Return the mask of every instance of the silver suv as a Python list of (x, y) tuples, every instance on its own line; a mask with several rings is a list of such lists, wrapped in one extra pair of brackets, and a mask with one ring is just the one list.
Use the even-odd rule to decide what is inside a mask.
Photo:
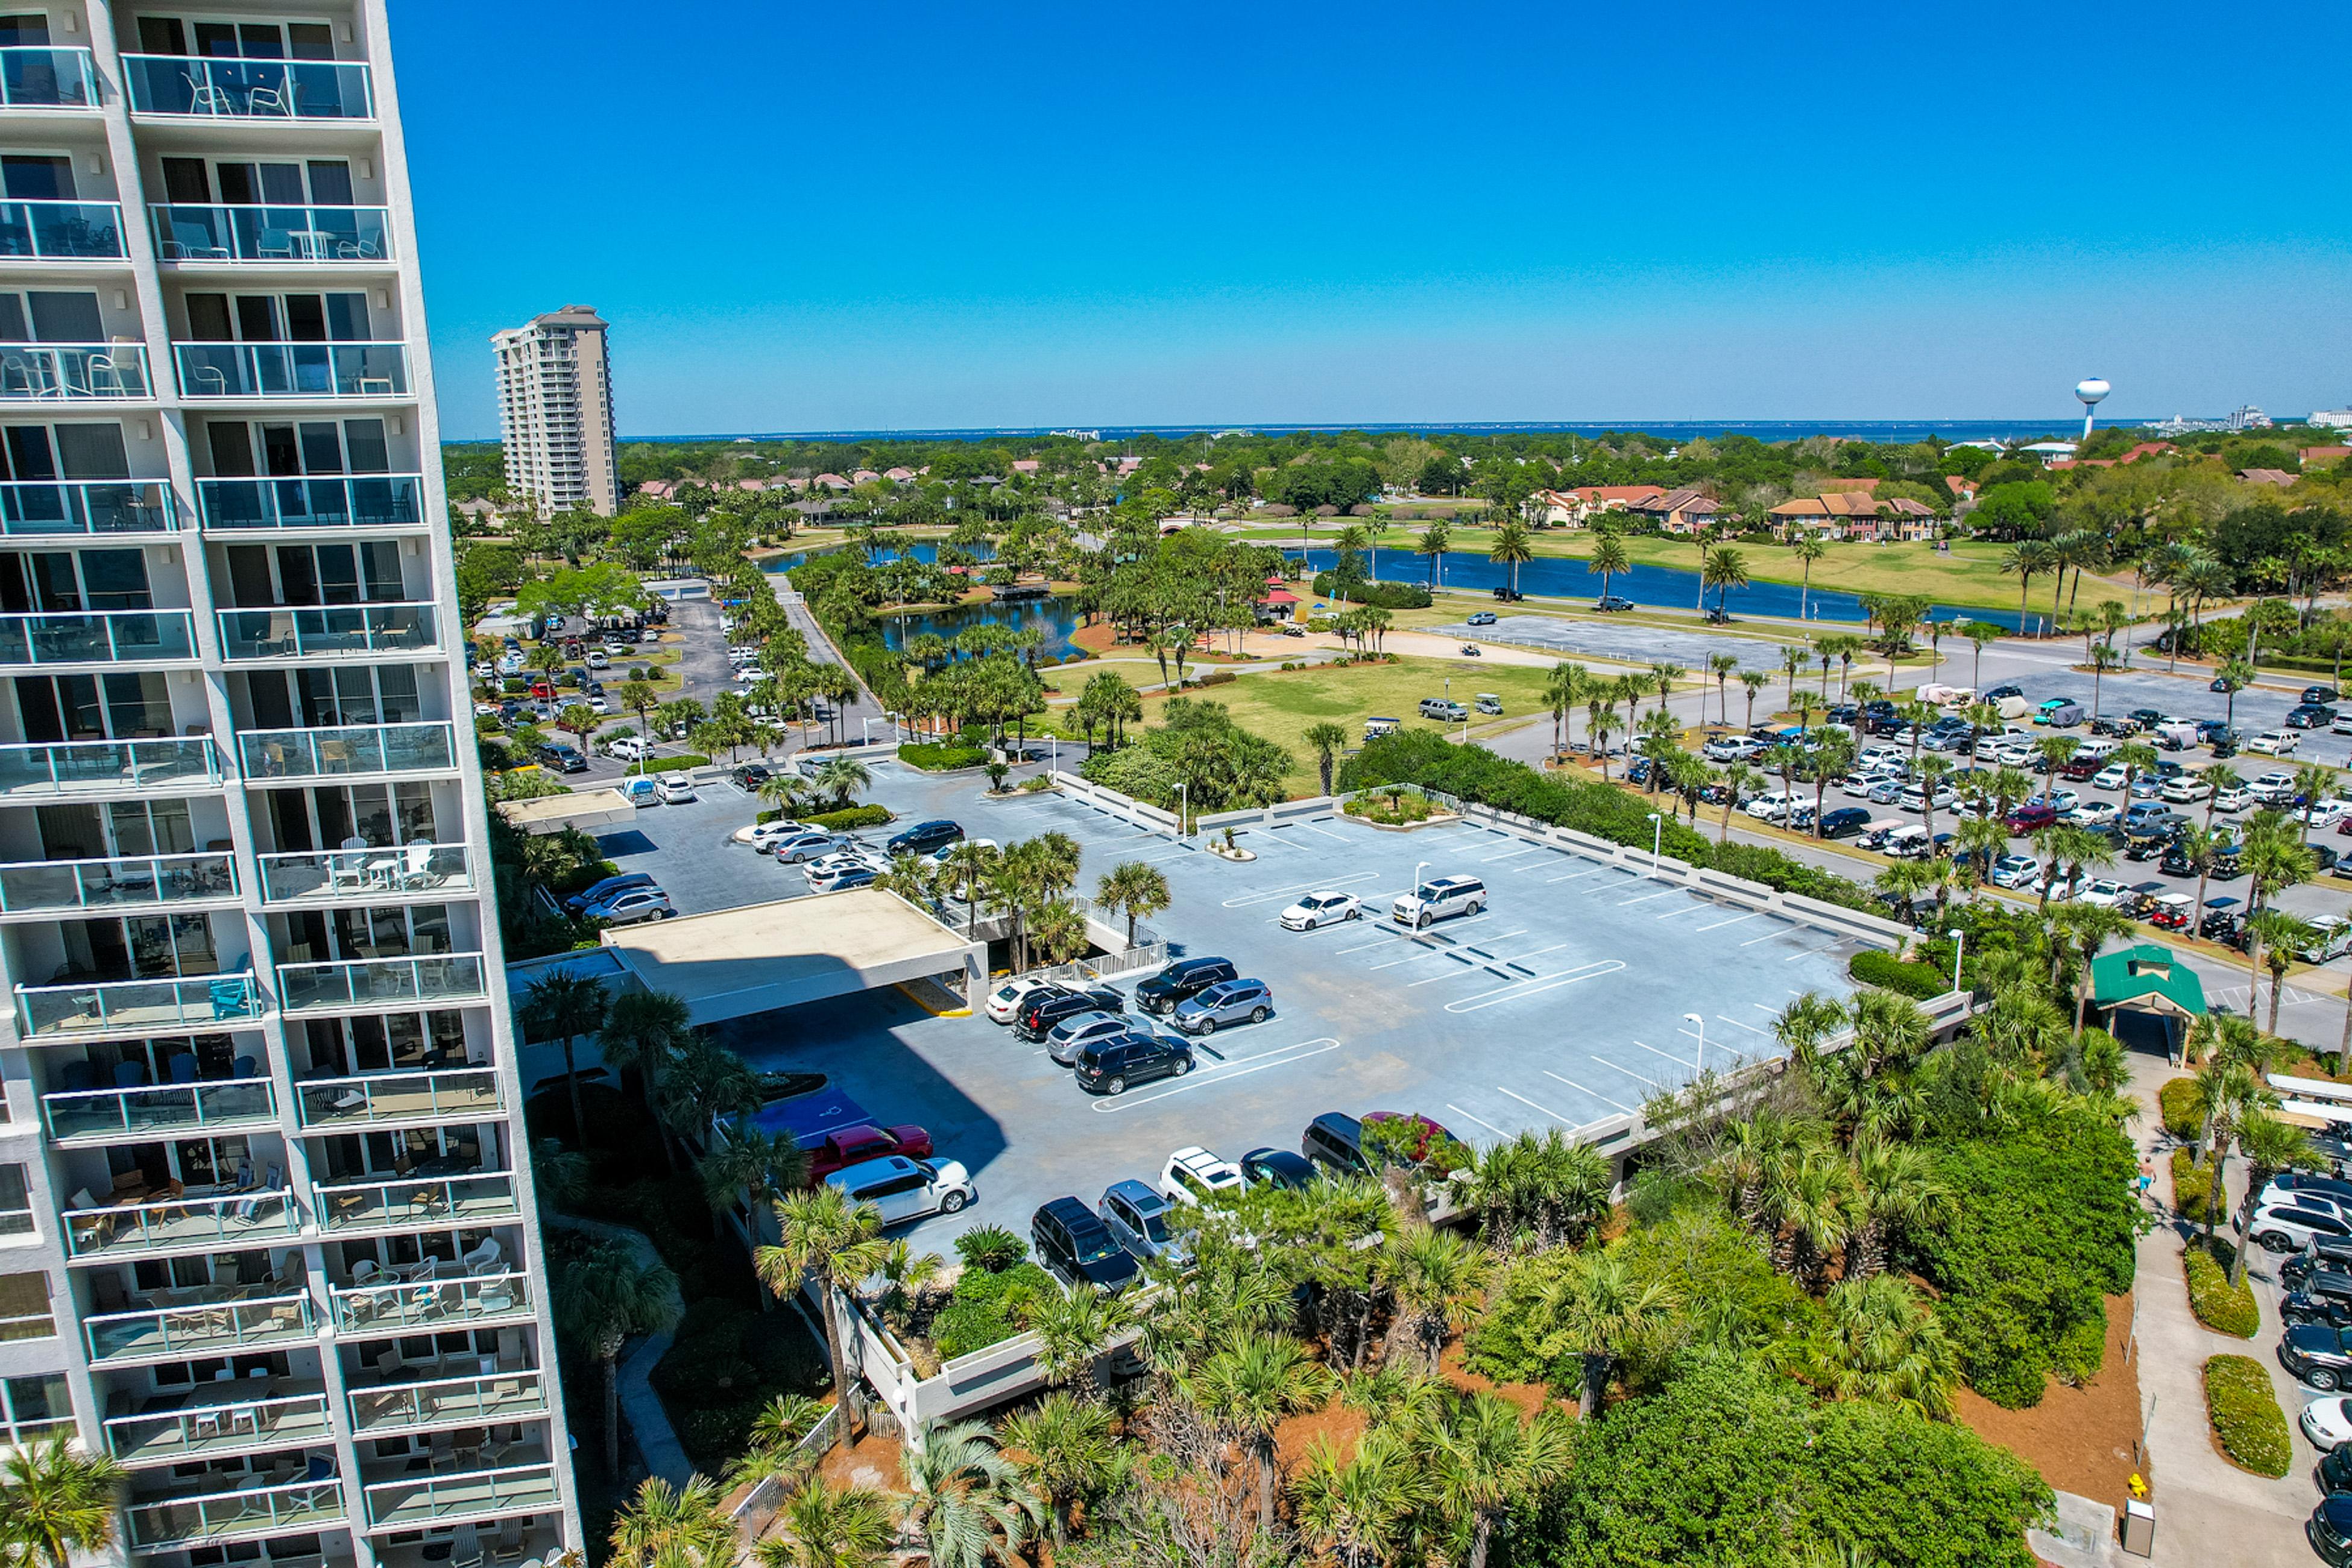
[(1486, 902), (1487, 891), (1480, 879), (1469, 876), (1453, 876), (1432, 879), (1393, 901), (1391, 913), (1393, 922), (1417, 928), (1427, 928), (1434, 920), (1477, 914)]
[(1171, 1021), (1185, 1033), (1209, 1035), (1220, 1026), (1243, 1022), (1262, 1023), (1271, 1013), (1273, 1005), (1269, 988), (1261, 981), (1245, 977), (1217, 984), (1176, 1007)]

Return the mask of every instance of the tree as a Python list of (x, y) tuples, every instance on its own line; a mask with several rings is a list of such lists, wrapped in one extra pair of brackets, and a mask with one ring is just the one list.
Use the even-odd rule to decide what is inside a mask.
[(1391, 1432), (1374, 1429), (1359, 1441), (1352, 1458), (1343, 1462), (1328, 1437), (1318, 1437), (1297, 1484), (1298, 1521), (1306, 1534), (1338, 1568), (1377, 1568), (1394, 1561), (1398, 1534), (1423, 1500), (1427, 1485), (1402, 1441)]
[(1260, 1529), (1273, 1528), (1277, 1473), (1274, 1431), (1284, 1418), (1322, 1406), (1338, 1385), (1335, 1376), (1295, 1341), (1276, 1333), (1250, 1333), (1212, 1354), (1182, 1381), (1188, 1401), (1197, 1409), (1221, 1422), (1234, 1439), (1250, 1454), (1257, 1466)]
[(1317, 759), (1322, 793), (1328, 796), (1332, 792), (1333, 774), (1338, 756), (1345, 749), (1349, 737), (1347, 729), (1328, 720), (1311, 725), (1303, 733), (1301, 739), (1314, 753)]
[(1838, 1398), (1873, 1400), (1938, 1420), (1951, 1416), (1958, 1377), (1957, 1353), (1913, 1287), (1900, 1278), (1882, 1273), (1833, 1285), (1824, 1300), (1823, 1328), (1809, 1363), (1810, 1378)]
[(1465, 1328), (1484, 1305), (1483, 1288), (1488, 1272), (1486, 1253), (1456, 1231), (1421, 1225), (1389, 1241), (1382, 1267), (1395, 1299), (1389, 1340), (1391, 1364), (1403, 1364), (1404, 1356), (1412, 1356), (1424, 1375), (1435, 1375), (1440, 1353), (1448, 1334)]
[(1710, 653), (1707, 659), (1708, 673), (1712, 674), (1717, 681), (1720, 720), (1727, 726), (1727, 680), (1739, 670), (1739, 659), (1735, 653)]
[(1423, 529), (1416, 542), (1415, 553), (1426, 556), (1430, 562), (1430, 582), (1433, 587), (1442, 584), (1442, 558), (1450, 542), (1451, 529), (1444, 522), (1433, 522)]
[(1590, 1418), (1597, 1410), (1617, 1361), (1637, 1343), (1665, 1327), (1678, 1303), (1671, 1289), (1661, 1280), (1637, 1280), (1622, 1251), (1571, 1256), (1567, 1266), (1541, 1286), (1538, 1301), (1549, 1327), (1542, 1341), (1544, 1357), (1549, 1361), (1572, 1353), (1581, 1358), (1583, 1372), (1579, 1396), (1580, 1415)]
[(900, 1506), (902, 1521), (922, 1539), (931, 1568), (982, 1568), (991, 1562), (1009, 1565), (1018, 1562), (1031, 1531), (1044, 1522), (1046, 1508), (1021, 1477), (1020, 1467), (1000, 1451), (992, 1436), (977, 1422), (943, 1427), (934, 1424), (924, 1429), (921, 1448), (901, 1459), (908, 1495)]
[(1732, 588), (1747, 586), (1750, 580), (1743, 552), (1726, 544), (1706, 549), (1702, 557), (1701, 574), (1702, 594), (1710, 588), (1717, 592), (1718, 616), (1724, 613), (1728, 592)]
[(617, 1358), (624, 1343), (630, 1334), (659, 1333), (674, 1325), (681, 1312), (677, 1277), (664, 1265), (642, 1263), (625, 1243), (601, 1240), (563, 1266), (555, 1281), (555, 1315), (560, 1330), (601, 1367), (607, 1474), (620, 1475), (619, 1407), (617, 1395)]
[(1530, 1508), (1567, 1478), (1572, 1459), (1574, 1429), (1562, 1412), (1546, 1406), (1523, 1423), (1517, 1406), (1483, 1388), (1458, 1399), (1436, 1437), (1435, 1454), (1439, 1490), (1454, 1511), (1470, 1521), (1470, 1547), (1465, 1568), (1485, 1568), (1495, 1530), (1518, 1510)]
[(1005, 1445), (1024, 1456), (1020, 1466), (1031, 1486), (1048, 1500), (1055, 1546), (1067, 1543), (1075, 1504), (1100, 1498), (1115, 1486), (1125, 1469), (1125, 1452), (1112, 1434), (1113, 1414), (1106, 1405), (1077, 1399), (1066, 1390), (1055, 1389), (1032, 1406), (1007, 1418), (1002, 1429)]
[(1743, 727), (1753, 729), (1753, 706), (1758, 695), (1769, 686), (1770, 678), (1769, 672), (1759, 670), (1744, 670), (1738, 675), (1746, 694), (1746, 711)]
[(871, 771), (862, 761), (847, 756), (833, 756), (819, 763), (813, 773), (813, 781), (821, 789), (830, 793), (836, 808), (847, 808), (856, 794), (870, 787), (872, 780)]
[[(2268, 967), (2272, 979), (2266, 1030), (2272, 1035), (2277, 1035), (2284, 979), (2298, 951), (2315, 942), (2320, 935), (2315, 925), (2284, 909), (2271, 908), (2257, 912), (2247, 920), (2250, 967), (2261, 963)], [(2250, 982), (2249, 1007), (2252, 1004), (2256, 977)]]
[(671, 993), (632, 990), (613, 998), (598, 1039), (599, 1051), (606, 1063), (625, 1071), (635, 1070), (642, 1101), (650, 1105), (656, 1082), (677, 1051), (692, 1037), (689, 1009), (683, 999)]
[(1516, 599), (1519, 567), (1533, 559), (1528, 528), (1518, 522), (1511, 521), (1501, 525), (1494, 531), (1487, 559), (1507, 566), (1507, 591)]
[(614, 1562), (628, 1568), (730, 1568), (735, 1555), (735, 1532), (716, 1484), (697, 1473), (680, 1488), (657, 1476), (644, 1480), (635, 1499), (615, 1515), (609, 1538)]
[[(837, 1404), (846, 1410), (849, 1389), (845, 1356), (847, 1331), (840, 1298), (878, 1270), (888, 1245), (881, 1239), (882, 1217), (872, 1204), (852, 1204), (840, 1188), (826, 1184), (812, 1190), (793, 1193), (775, 1204), (780, 1243), (757, 1249), (754, 1266), (762, 1285), (780, 1297), (800, 1289), (805, 1280), (814, 1275), (820, 1288), (828, 1360)], [(836, 1448), (850, 1436), (846, 1419), (834, 1426)]]
[(1600, 599), (1608, 599), (1610, 581), (1613, 576), (1631, 571), (1630, 557), (1623, 540), (1613, 529), (1603, 528), (1597, 530), (1592, 549), (1587, 559), (1587, 574), (1598, 574), (1601, 579)]
[(813, 1481), (792, 1495), (780, 1513), (782, 1533), (765, 1535), (752, 1546), (752, 1556), (761, 1568), (882, 1568), (897, 1538), (888, 1500), (874, 1491)]
[(708, 1139), (720, 1118), (757, 1109), (760, 1103), (760, 1078), (739, 1055), (699, 1033), (689, 1034), (675, 1052), (670, 1066), (656, 1087), (653, 1108), (662, 1129), (675, 1139), (700, 1141)]
[(1790, 549), (1801, 564), (1800, 621), (1809, 620), (1810, 575), (1811, 565), (1828, 553), (1828, 545), (1816, 535), (1799, 533), (1791, 538)]
[(2249, 1113), (2236, 1128), (2236, 1142), (2249, 1162), (2246, 1192), (2238, 1215), (2237, 1230), (2242, 1241), (2230, 1259), (2229, 1280), (2233, 1288), (2242, 1282), (2252, 1242), (2250, 1229), (2255, 1204), (2271, 1179), (2285, 1169), (2316, 1169), (2321, 1162), (2307, 1133), (2268, 1113)]
[(696, 1168), (720, 1240), (726, 1238), (725, 1217), (740, 1200), (745, 1202), (753, 1226), (762, 1209), (808, 1184), (807, 1156), (792, 1137), (770, 1134), (746, 1122), (738, 1122), (720, 1132)]
[(1846, 1250), (1844, 1278), (1860, 1281), (1880, 1273), (1885, 1267), (1890, 1240), (1908, 1230), (1934, 1222), (1949, 1213), (1951, 1200), (1925, 1150), (1875, 1136), (1858, 1137), (1849, 1153), (1854, 1170), (1854, 1228)]
[(530, 984), (520, 1013), (527, 1031), (541, 1040), (559, 1040), (563, 1054), (566, 1082), (576, 1141), (584, 1153), (589, 1146), (573, 1045), (578, 1038), (602, 1030), (608, 1015), (609, 999), (601, 981), (583, 976), (558, 971)]
[(128, 1479), (128, 1471), (107, 1454), (75, 1452), (69, 1435), (60, 1430), (41, 1440), (18, 1447), (7, 1458), (0, 1475), (0, 1541), (12, 1559), (47, 1568), (69, 1568), (70, 1554), (106, 1552), (116, 1542), (119, 1498)]
[(1096, 902), (1123, 914), (1127, 920), (1127, 938), (1129, 948), (1134, 947), (1136, 921), (1159, 914), (1169, 907), (1173, 897), (1164, 873), (1147, 862), (1130, 862), (1118, 864), (1102, 875), (1096, 888)]

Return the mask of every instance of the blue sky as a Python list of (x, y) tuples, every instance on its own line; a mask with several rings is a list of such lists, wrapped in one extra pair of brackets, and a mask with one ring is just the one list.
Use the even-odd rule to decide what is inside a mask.
[(2121, 415), (2217, 413), (2251, 399), (2279, 413), (2352, 404), (2352, 227), (2339, 87), (2352, 22), (2340, 7), (2274, 7), (2257, 26), (2221, 8), (1653, 5), (534, 5), (400, 0), (392, 18), (446, 433), (494, 435), (488, 335), (564, 302), (593, 304), (611, 320), (622, 434), (1001, 425), (1643, 419), (2036, 417), (2066, 410), (2077, 378), (2107, 375)]

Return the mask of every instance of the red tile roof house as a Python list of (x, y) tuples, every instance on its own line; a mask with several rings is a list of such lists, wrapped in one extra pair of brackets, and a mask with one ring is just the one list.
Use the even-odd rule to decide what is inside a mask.
[(1037, 474), (1041, 469), (1041, 461), (1034, 459), (1017, 459), (1012, 463), (1011, 467), (1013, 472), (1024, 474)]
[(895, 466), (884, 473), (883, 477), (894, 483), (905, 483), (917, 477), (915, 472), (903, 466)]
[(1654, 485), (1612, 486), (1590, 486), (1561, 491), (1538, 490), (1530, 497), (1528, 506), (1533, 520), (1549, 526), (1581, 527), (1594, 515), (1602, 511), (1623, 510), (1663, 498), (1666, 491)]
[(1629, 510), (1658, 522), (1664, 532), (1694, 537), (1714, 522), (1724, 507), (1696, 487), (1680, 487), (1654, 500), (1629, 505)]
[(816, 475), (811, 483), (836, 492), (845, 492), (852, 488), (851, 481), (836, 474), (826, 473)]
[(1771, 526), (1776, 535), (1785, 538), (1798, 533), (1816, 533), (1834, 536), (1850, 531), (1857, 521), (1868, 524), (1871, 531), (1858, 537), (1875, 538), (1875, 525), (1880, 515), (1880, 505), (1864, 489), (1832, 489), (1817, 497), (1797, 497), (1770, 508)]
[(1973, 480), (1962, 476), (1947, 476), (1944, 482), (1956, 499), (1961, 502), (1971, 502), (1976, 498), (1977, 487)]
[(862, 484), (877, 481), (883, 476), (870, 469), (860, 469), (854, 472), (851, 477), (854, 484)]
[(2280, 470), (2266, 468), (2251, 468), (2241, 472), (2239, 476), (2247, 483), (2269, 485), (2283, 488), (2294, 485), (2297, 476)]
[(2338, 462), (2352, 457), (2352, 446), (2337, 445), (2323, 445), (2302, 448), (2299, 455), (2302, 465), (2307, 470), (2315, 465)]
[(676, 492), (676, 485), (671, 481), (654, 480), (645, 482), (637, 486), (637, 493), (660, 499), (673, 498)]

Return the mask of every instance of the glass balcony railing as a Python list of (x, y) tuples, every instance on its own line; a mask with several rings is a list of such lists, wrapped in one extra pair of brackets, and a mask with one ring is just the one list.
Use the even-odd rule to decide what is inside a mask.
[(328, 1403), (323, 1392), (308, 1393), (218, 1404), (198, 1404), (169, 1411), (112, 1417), (103, 1424), (108, 1448), (115, 1458), (132, 1465), (201, 1460), (210, 1456), (268, 1447), (296, 1447), (331, 1439)]
[(196, 488), (202, 524), (207, 529), (345, 527), (415, 527), (425, 522), (421, 510), (421, 475), (390, 475), (340, 477), (198, 479)]
[(183, 610), (127, 610), (0, 615), (0, 665), (36, 665), (194, 659), (193, 612)]
[(143, 1551), (230, 1538), (305, 1530), (343, 1517), (341, 1484), (333, 1479), (270, 1485), (264, 1479), (236, 1490), (144, 1503), (134, 1499), (125, 1508), (130, 1545)]
[(0, 796), (52, 796), (109, 792), (185, 791), (219, 787), (225, 782), (221, 757), (209, 736), (169, 739), (105, 740), (0, 746)]
[(320, 1227), (331, 1233), (425, 1224), (442, 1226), (479, 1224), (516, 1217), (520, 1212), (511, 1174), (492, 1171), (485, 1174), (312, 1187), (312, 1196)]
[(17, 46), (0, 48), (0, 108), (89, 110), (99, 107), (100, 97), (92, 54), (89, 49), (34, 46)]
[(392, 256), (387, 208), (158, 204), (149, 207), (158, 258), (165, 261), (284, 263), (384, 261)]
[(138, 400), (152, 397), (144, 345), (123, 341), (102, 345), (11, 343), (0, 346), (0, 400)]
[(465, 845), (418, 844), (358, 851), (272, 852), (259, 857), (264, 903), (313, 903), (424, 891), (470, 891), (474, 885), (469, 852)]
[(300, 1214), (289, 1189), (267, 1189), (249, 1193), (204, 1197), (159, 1195), (142, 1203), (65, 1210), (60, 1215), (69, 1256), (79, 1259), (131, 1255), (232, 1244), (248, 1247), (274, 1234), (291, 1234), (299, 1228)]
[(424, 722), (398, 725), (247, 732), (238, 736), (245, 773), (249, 780), (343, 777), (452, 769), (457, 766), (454, 728), (446, 722)]
[(520, 1371), (485, 1376), (357, 1389), (348, 1395), (352, 1427), (362, 1437), (426, 1426), (457, 1423), (484, 1425), (543, 1413), (547, 1408), (547, 1391), (541, 1373)]
[(60, 260), (119, 260), (126, 256), (121, 204), (116, 203), (57, 200), (0, 200), (0, 258)]
[(129, 481), (0, 483), (0, 536), (108, 535), (175, 532), (178, 525), (173, 491), (166, 481)]
[(183, 978), (133, 979), (16, 988), (17, 1024), (22, 1036), (47, 1040), (131, 1032), (164, 1033), (257, 1023), (268, 1011), (268, 999), (249, 972)]
[(542, 1511), (562, 1507), (554, 1469), (543, 1463), (441, 1476), (409, 1477), (369, 1485), (363, 1492), (369, 1530), (419, 1527), (435, 1522), (509, 1513)]
[(50, 1092), (42, 1096), (43, 1115), (51, 1140), (60, 1142), (116, 1136), (159, 1136), (188, 1131), (227, 1131), (276, 1123), (273, 1088), (268, 1077), (137, 1087)]
[(92, 1364), (146, 1362), (222, 1355), (241, 1350), (315, 1339), (317, 1331), (310, 1297), (298, 1293), (256, 1300), (223, 1300), (83, 1318), (85, 1343)]
[(372, 73), (365, 63), (125, 54), (121, 63), (134, 113), (295, 121), (373, 119)]
[(223, 655), (231, 659), (296, 658), (408, 653), (436, 649), (435, 607), (430, 601), (226, 610), (217, 612)]
[(232, 343), (181, 343), (174, 346), (182, 395), (191, 399), (288, 398), (299, 400), (405, 397), (409, 389), (406, 346), (400, 342), (323, 342)]
[(173, 855), (110, 859), (0, 863), (0, 915), (102, 909), (143, 908), (236, 897), (237, 892), (233, 856), (219, 852)]
[(331, 1288), (330, 1298), (334, 1322), (340, 1332), (453, 1329), (528, 1312), (530, 1306), (527, 1274), (517, 1272), (394, 1284)]
[(278, 970), (284, 1009), (292, 1012), (405, 1003), (445, 1003), (483, 999), (487, 996), (483, 956), (476, 952), (280, 965)]
[(500, 1110), (501, 1097), (495, 1071), (488, 1067), (302, 1081), (297, 1087), (301, 1124), (307, 1129), (330, 1129), (402, 1121), (459, 1120)]

